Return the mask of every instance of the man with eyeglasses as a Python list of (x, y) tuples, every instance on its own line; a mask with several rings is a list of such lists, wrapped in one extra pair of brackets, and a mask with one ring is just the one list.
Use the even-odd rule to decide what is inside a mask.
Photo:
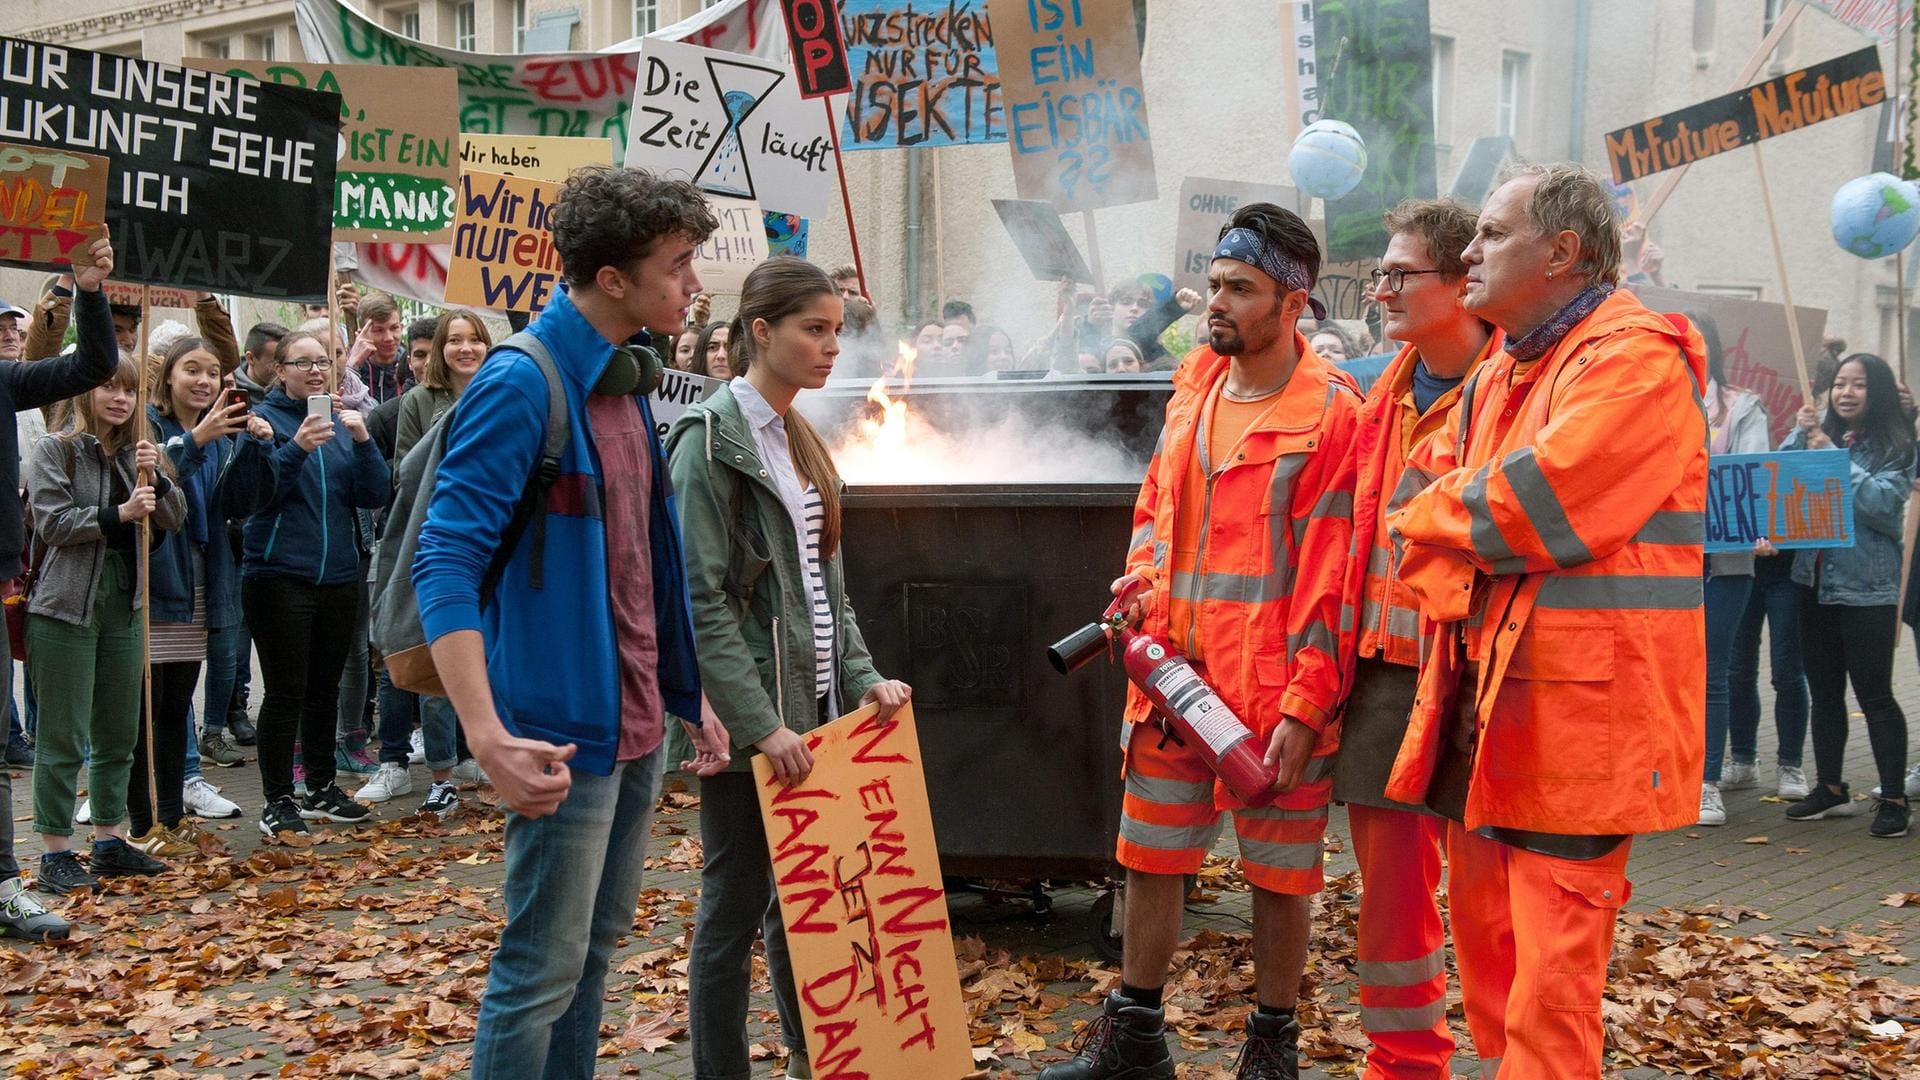
[(1383, 305), (1385, 333), (1403, 346), (1370, 391), (1360, 411), (1352, 546), (1347, 571), (1349, 604), (1359, 612), (1356, 635), (1343, 635), (1342, 659), (1350, 692), (1334, 777), (1333, 798), (1345, 802), (1362, 880), (1357, 951), (1362, 1023), (1373, 1043), (1366, 1080), (1446, 1078), (1454, 1047), (1446, 1019), (1445, 937), (1435, 894), (1440, 882), (1445, 821), (1427, 807), (1395, 802), (1383, 793), (1414, 703), (1420, 658), (1426, 653), (1418, 605), (1398, 577), (1398, 560), (1384, 518), (1421, 486), (1406, 464), (1413, 447), (1436, 431), (1450, 430), (1465, 378), (1498, 348), (1499, 333), (1463, 307), (1467, 271), (1460, 255), (1475, 236), (1474, 212), (1450, 200), (1408, 200), (1386, 215), (1390, 244), (1372, 278), (1370, 299)]

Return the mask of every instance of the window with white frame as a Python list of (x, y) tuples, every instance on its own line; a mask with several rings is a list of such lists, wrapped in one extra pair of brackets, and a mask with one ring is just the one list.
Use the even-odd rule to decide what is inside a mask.
[(392, 11), (389, 18), (389, 28), (406, 37), (419, 39), (421, 26), (421, 18), (418, 5)]
[(272, 30), (247, 34), (246, 40), (247, 56), (251, 59), (270, 61), (278, 59), (276, 52), (276, 38)]
[(659, 0), (631, 0), (632, 8), (631, 33), (635, 36), (649, 34), (658, 29), (659, 13)]
[(513, 50), (518, 52), (524, 49), (525, 36), (527, 27), (527, 9), (526, 0), (512, 0), (511, 11), (511, 23), (513, 30)]
[(202, 57), (218, 59), (232, 59), (232, 40), (229, 36), (203, 38), (200, 43)]
[(475, 0), (462, 0), (454, 7), (454, 48), (463, 51), (477, 51), (477, 13)]
[(1432, 109), (1435, 143), (1440, 146), (1451, 145), (1452, 138), (1455, 40), (1450, 37), (1435, 35), (1431, 37)]
[(1498, 124), (1497, 133), (1514, 138), (1516, 144), (1525, 143), (1521, 136), (1527, 122), (1530, 88), (1530, 57), (1526, 53), (1508, 50), (1502, 53)]

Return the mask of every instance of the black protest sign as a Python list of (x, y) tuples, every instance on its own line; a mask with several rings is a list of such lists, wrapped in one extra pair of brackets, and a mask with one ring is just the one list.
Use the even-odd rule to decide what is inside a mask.
[(1313, 5), (1322, 117), (1344, 121), (1356, 129), (1367, 147), (1368, 166), (1359, 184), (1351, 193), (1328, 204), (1327, 261), (1336, 263), (1378, 258), (1388, 244), (1382, 215), (1405, 198), (1432, 198), (1436, 191), (1433, 136), (1432, 63), (1427, 0), (1321, 0)]
[(1870, 47), (1606, 134), (1606, 152), (1615, 182), (1624, 183), (1881, 103), (1887, 96), (1877, 48)]
[(1003, 223), (1036, 278), (1050, 282), (1065, 278), (1094, 285), (1094, 278), (1078, 248), (1066, 230), (1058, 211), (1048, 203), (1036, 201), (994, 199), (993, 204)]
[(336, 94), (271, 84), (116, 55), (0, 37), (0, 140), (102, 155), (112, 163), (106, 214), (116, 250), (115, 276), (125, 281), (292, 300), (326, 300), (341, 98)]
[(782, 11), (789, 38), (790, 48), (801, 96), (808, 99), (846, 92), (852, 88), (846, 53), (841, 38), (836, 0), (781, 0)]

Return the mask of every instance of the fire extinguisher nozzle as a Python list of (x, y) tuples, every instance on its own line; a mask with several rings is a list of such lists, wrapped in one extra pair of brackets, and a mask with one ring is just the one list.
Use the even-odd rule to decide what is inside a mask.
[(1055, 670), (1064, 675), (1073, 672), (1107, 652), (1109, 645), (1106, 623), (1092, 623), (1050, 646), (1047, 651), (1048, 658)]

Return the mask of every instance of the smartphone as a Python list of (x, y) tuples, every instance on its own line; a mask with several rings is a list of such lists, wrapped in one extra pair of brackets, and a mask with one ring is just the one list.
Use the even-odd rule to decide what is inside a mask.
[(307, 397), (307, 412), (309, 417), (324, 420), (331, 420), (332, 398), (327, 394), (314, 394)]
[(226, 393), (226, 402), (229, 407), (238, 407), (244, 409), (250, 409), (250, 400), (246, 391), (239, 389), (228, 389)]

